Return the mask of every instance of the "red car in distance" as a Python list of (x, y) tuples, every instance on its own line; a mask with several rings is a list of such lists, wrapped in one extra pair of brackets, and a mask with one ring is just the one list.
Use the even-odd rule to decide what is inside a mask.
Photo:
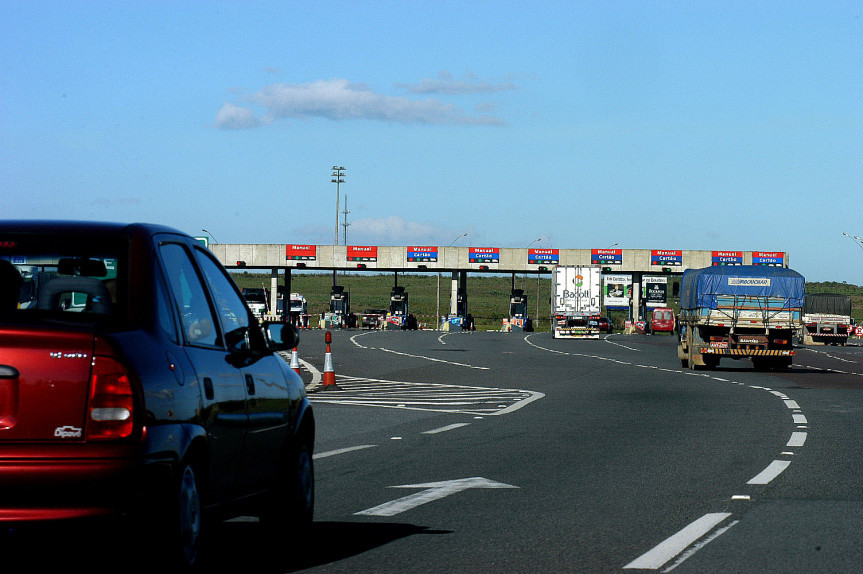
[(675, 329), (675, 318), (673, 310), (670, 308), (660, 307), (653, 309), (652, 316), (650, 323), (650, 328), (653, 333), (662, 332), (673, 333)]

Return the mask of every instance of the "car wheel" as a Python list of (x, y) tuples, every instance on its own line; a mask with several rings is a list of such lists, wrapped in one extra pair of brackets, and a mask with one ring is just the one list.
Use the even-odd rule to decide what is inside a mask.
[(200, 495), (196, 476), (192, 465), (185, 465), (179, 483), (177, 512), (175, 517), (176, 521), (176, 550), (179, 557), (180, 564), (184, 566), (191, 566), (196, 563), (199, 550), (202, 520)]
[(314, 511), (314, 467), (311, 446), (304, 439), (293, 451), (280, 474), (271, 494), (270, 502), (262, 512), (261, 519), (273, 532), (282, 533), (301, 534), (311, 525)]
[(185, 464), (178, 467), (177, 472), (168, 488), (160, 489), (160, 496), (151, 500), (151, 505), (143, 509), (142, 520), (135, 523), (135, 527), (148, 552), (144, 560), (147, 570), (157, 567), (180, 571), (189, 570), (197, 565), (201, 541), (202, 509), (198, 479), (194, 467), (190, 464)]

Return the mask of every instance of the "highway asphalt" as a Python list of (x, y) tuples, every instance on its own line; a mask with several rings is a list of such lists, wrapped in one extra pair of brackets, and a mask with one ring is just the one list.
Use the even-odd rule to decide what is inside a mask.
[[(225, 552), (220, 563), (238, 560), (250, 571), (369, 572), (789, 572), (856, 572), (863, 560), (859, 539), (863, 516), (861, 417), (863, 413), (863, 347), (802, 347), (790, 372), (755, 372), (748, 361), (724, 361), (716, 371), (681, 370), (672, 336), (608, 336), (599, 341), (556, 341), (547, 334), (336, 331), (331, 349), (337, 386), (324, 388), (313, 378), (324, 365), (323, 333), (304, 332), (300, 349), (319, 427), (316, 449), (317, 498), (316, 521), (309, 538), (299, 547), (270, 547), (252, 561)], [(226, 525), (221, 536), (255, 538), (255, 524)]]

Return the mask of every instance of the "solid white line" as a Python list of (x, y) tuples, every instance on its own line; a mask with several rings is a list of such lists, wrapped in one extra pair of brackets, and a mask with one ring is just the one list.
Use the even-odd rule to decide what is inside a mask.
[(764, 485), (769, 483), (791, 465), (790, 461), (778, 460), (774, 460), (767, 468), (753, 478), (748, 481), (747, 484), (759, 484)]
[(625, 569), (658, 569), (685, 550), (689, 546), (731, 515), (731, 513), (709, 513), (698, 519), (635, 560), (623, 567)]
[(469, 426), (470, 423), (455, 423), (442, 427), (422, 432), (422, 434), (436, 434), (459, 428), (466, 426)]
[(318, 459), (333, 456), (364, 449), (376, 447), (378, 445), (358, 445), (360, 446), (349, 447), (328, 451), (322, 453), (318, 453), (313, 455), (313, 459)]
[(740, 521), (734, 521), (727, 525), (718, 529), (703, 540), (700, 541), (684, 553), (670, 566), (663, 571), (663, 573), (669, 573), (699, 550), (723, 534)]
[(789, 447), (800, 447), (804, 446), (807, 436), (807, 432), (792, 432), (791, 437), (786, 446)]
[(384, 348), (380, 348), (379, 350), (399, 355), (422, 359), (437, 362), (474, 369), (483, 370), (489, 370), (489, 367), (476, 366), (433, 358), (396, 351)]

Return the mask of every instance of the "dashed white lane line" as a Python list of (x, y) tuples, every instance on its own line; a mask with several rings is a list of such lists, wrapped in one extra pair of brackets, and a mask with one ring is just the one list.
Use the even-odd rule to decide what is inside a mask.
[(658, 569), (685, 550), (696, 541), (705, 535), (731, 515), (731, 513), (709, 513), (696, 520), (652, 549), (623, 567), (625, 569)]
[[(393, 354), (430, 361), (442, 363), (471, 369), (482, 370), (490, 370), (490, 367), (478, 366), (461, 363), (430, 357), (402, 352), (380, 347), (373, 347), (363, 345), (357, 341), (357, 338), (371, 334), (377, 331), (371, 331), (364, 333), (360, 333), (351, 337), (350, 340), (354, 345), (362, 349), (377, 350)], [(439, 341), (444, 345), (443, 341)]]
[(792, 432), (791, 437), (786, 446), (789, 447), (800, 447), (804, 446), (806, 440), (808, 435), (806, 432)]
[(319, 453), (312, 455), (314, 460), (320, 459), (347, 453), (376, 447), (378, 445), (359, 445), (358, 446), (348, 447)]
[(747, 484), (754, 485), (765, 485), (770, 483), (775, 478), (790, 466), (790, 461), (782, 460), (774, 460), (760, 473), (748, 481)]
[(468, 425), (471, 423), (454, 423), (446, 426), (426, 431), (424, 430), (422, 434), (437, 434), (460, 428)]

